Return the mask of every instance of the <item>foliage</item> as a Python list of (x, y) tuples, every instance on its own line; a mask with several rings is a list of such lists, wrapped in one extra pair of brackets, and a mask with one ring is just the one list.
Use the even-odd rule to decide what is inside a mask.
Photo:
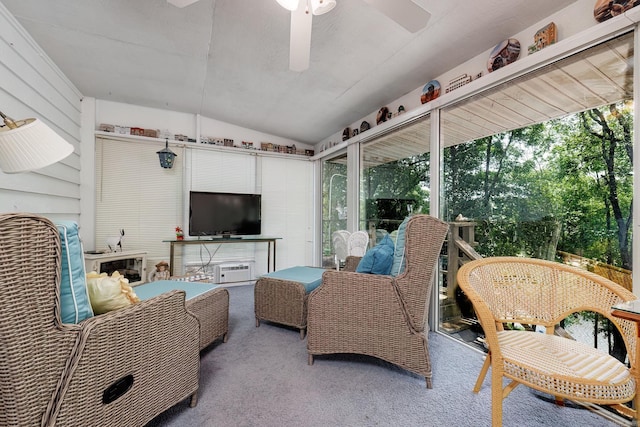
[(560, 228), (560, 223), (554, 217), (545, 217), (538, 221), (517, 221), (505, 219), (497, 220), (483, 220), (478, 223), (475, 230), (478, 245), (476, 250), (486, 256), (510, 256), (515, 255), (534, 258), (554, 260), (556, 247)]
[(621, 102), (540, 124), (486, 137), (444, 150), (443, 184), (444, 188), (443, 213), (446, 220), (453, 220), (459, 213), (478, 222), (478, 251), (485, 256), (500, 255), (517, 255), (552, 258), (551, 245), (557, 243), (558, 249), (629, 269), (631, 265), (632, 149), (632, 111), (627, 103)]
[(413, 156), (400, 160), (382, 164), (365, 169), (362, 176), (362, 196), (365, 201), (364, 211), (365, 225), (369, 226), (373, 223), (376, 228), (382, 228), (389, 232), (397, 228), (406, 215), (413, 213), (428, 213), (429, 203), (429, 153)]

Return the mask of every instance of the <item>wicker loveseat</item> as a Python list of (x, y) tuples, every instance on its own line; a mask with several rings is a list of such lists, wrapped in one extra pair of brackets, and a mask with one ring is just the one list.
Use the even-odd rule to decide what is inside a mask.
[(196, 402), (199, 371), (199, 327), (197, 319), (185, 310), (184, 292), (173, 291), (122, 309), (89, 318), (77, 324), (62, 324), (60, 314), (61, 245), (58, 230), (48, 219), (28, 214), (0, 214), (0, 343), (0, 426), (142, 426), (168, 408), (189, 397), (193, 406)]
[(432, 281), (442, 246), (449, 226), (436, 218), (426, 215), (415, 215), (407, 222), (404, 255), (407, 267), (398, 276), (360, 273), (355, 272), (360, 258), (349, 256), (343, 271), (326, 271), (323, 275), (322, 284), (309, 295), (307, 326), (308, 330), (307, 347), (309, 355), (309, 364), (313, 364), (315, 355), (342, 353), (364, 354), (382, 359), (425, 377), (427, 387), (431, 388), (432, 373), (428, 349), (427, 334), (428, 307), (432, 289)]

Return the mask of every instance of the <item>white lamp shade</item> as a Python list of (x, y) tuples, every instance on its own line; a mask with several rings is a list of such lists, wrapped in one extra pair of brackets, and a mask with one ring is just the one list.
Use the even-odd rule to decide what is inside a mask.
[(311, 10), (314, 15), (320, 15), (328, 12), (332, 10), (336, 5), (336, 0), (311, 0)]
[(297, 9), (299, 4), (299, 0), (277, 0), (278, 3), (284, 8), (290, 11), (293, 11)]
[(37, 119), (26, 119), (24, 125), (11, 129), (6, 126), (0, 128), (0, 169), (6, 173), (18, 173), (38, 169), (55, 163), (65, 158), (74, 151), (74, 147), (61, 137), (42, 121)]

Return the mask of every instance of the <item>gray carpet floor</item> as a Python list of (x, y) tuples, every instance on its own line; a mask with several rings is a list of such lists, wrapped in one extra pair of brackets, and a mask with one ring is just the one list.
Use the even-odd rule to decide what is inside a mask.
[[(430, 333), (429, 342), (433, 373), (433, 389), (425, 389), (425, 379), (375, 358), (355, 355), (317, 356), (312, 367), (307, 364), (306, 340), (301, 340), (297, 330), (265, 322), (256, 329), (253, 304), (253, 285), (229, 287), (230, 297), (229, 338), (228, 343), (216, 342), (202, 352), (199, 398), (197, 407), (189, 408), (188, 401), (182, 402), (154, 419), (147, 427), (166, 426), (276, 427), (287, 426), (472, 426), (491, 426), (490, 379), (486, 380), (479, 394), (473, 394), (472, 389), (483, 361), (483, 354), (440, 334)], [(521, 385), (514, 390), (504, 402), (504, 426), (555, 426), (614, 426), (618, 425), (586, 409), (571, 404), (561, 407), (546, 401), (547, 396), (542, 396)]]

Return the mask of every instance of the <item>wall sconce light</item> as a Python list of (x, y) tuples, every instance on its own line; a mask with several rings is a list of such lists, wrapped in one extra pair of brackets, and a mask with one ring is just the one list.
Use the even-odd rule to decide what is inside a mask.
[(42, 121), (34, 118), (14, 121), (0, 111), (0, 117), (4, 120), (4, 124), (0, 126), (0, 168), (5, 173), (15, 173), (29, 171), (42, 168), (62, 160), (74, 151), (74, 147), (60, 136)]
[(177, 155), (169, 149), (168, 144), (168, 139), (167, 137), (165, 148), (157, 152), (159, 159), (161, 167), (171, 169), (173, 166), (175, 158)]

